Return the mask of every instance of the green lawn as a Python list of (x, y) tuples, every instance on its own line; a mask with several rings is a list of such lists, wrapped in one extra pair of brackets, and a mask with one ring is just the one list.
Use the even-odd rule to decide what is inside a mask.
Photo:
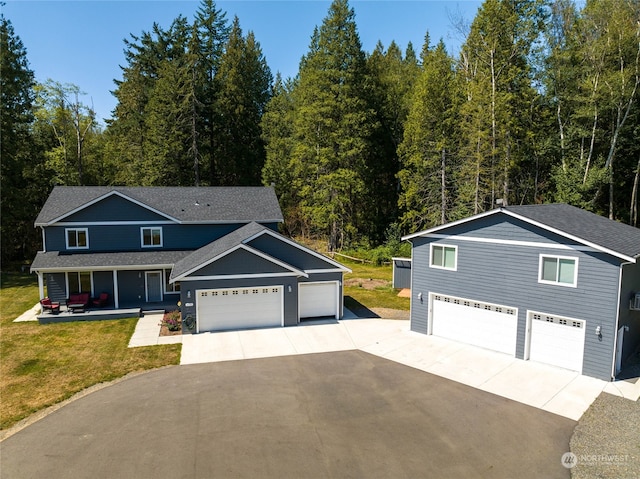
[(128, 344), (138, 318), (120, 320), (64, 323), (40, 325), (36, 322), (15, 323), (11, 321), (38, 302), (38, 287), (34, 276), (3, 273), (1, 279), (0, 299), (0, 429), (5, 429), (38, 410), (57, 403), (90, 386), (121, 377), (131, 372), (152, 369), (166, 365), (179, 364), (181, 345), (168, 345), (128, 349)]
[(378, 266), (370, 264), (364, 264), (347, 260), (336, 258), (343, 264), (351, 269), (353, 273), (345, 274), (344, 281), (345, 306), (350, 309), (358, 309), (359, 305), (369, 308), (386, 308), (409, 311), (410, 306), (410, 299), (398, 297), (398, 291), (392, 287), (392, 265)]

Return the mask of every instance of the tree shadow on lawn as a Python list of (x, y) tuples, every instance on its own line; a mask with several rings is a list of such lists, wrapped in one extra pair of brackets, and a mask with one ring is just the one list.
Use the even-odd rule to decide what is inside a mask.
[(380, 316), (350, 296), (344, 296), (344, 306), (360, 318), (380, 318)]

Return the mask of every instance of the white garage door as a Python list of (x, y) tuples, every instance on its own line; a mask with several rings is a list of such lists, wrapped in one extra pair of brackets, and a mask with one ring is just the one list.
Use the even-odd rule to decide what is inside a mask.
[(338, 306), (338, 284), (335, 282), (307, 283), (300, 283), (299, 290), (300, 318), (325, 317), (329, 317), (338, 318), (337, 310)]
[(283, 326), (282, 293), (284, 287), (278, 286), (234, 288), (196, 291), (197, 305), (197, 316), (198, 332), (265, 327)]
[(581, 320), (533, 312), (528, 312), (529, 330), (529, 360), (541, 362), (576, 371), (582, 372), (585, 335), (585, 322)]
[(432, 294), (432, 334), (515, 356), (517, 333), (517, 309), (510, 307), (475, 301), (444, 295)]

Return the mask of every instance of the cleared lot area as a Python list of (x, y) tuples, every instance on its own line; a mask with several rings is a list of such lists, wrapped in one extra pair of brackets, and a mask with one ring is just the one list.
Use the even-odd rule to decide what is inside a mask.
[(96, 478), (231, 477), (306, 477), (310, 478), (351, 477), (427, 477), (450, 478), (470, 477), (569, 478), (569, 472), (559, 460), (568, 447), (576, 422), (359, 351), (338, 352), (171, 367), (130, 378), (77, 400), (3, 441), (0, 477)]

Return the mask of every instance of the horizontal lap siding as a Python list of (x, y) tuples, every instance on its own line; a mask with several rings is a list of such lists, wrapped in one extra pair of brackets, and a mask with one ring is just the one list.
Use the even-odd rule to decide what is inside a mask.
[(289, 273), (295, 275), (290, 270), (276, 264), (271, 261), (244, 250), (239, 250), (229, 254), (206, 266), (194, 272), (189, 276), (202, 276), (225, 275), (273, 273)]
[[(89, 250), (68, 250), (74, 253), (108, 251), (148, 251), (156, 249), (172, 250), (197, 249), (216, 240), (237, 229), (240, 225), (179, 225), (175, 224), (153, 225), (137, 225), (100, 225), (88, 226)], [(65, 229), (74, 227), (51, 226), (45, 229), (47, 251), (66, 251)], [(142, 248), (141, 241), (141, 227), (152, 227), (157, 226), (162, 228), (162, 234), (163, 244), (162, 248)], [(83, 224), (79, 223), (76, 228), (85, 228)]]
[(84, 223), (91, 222), (116, 221), (167, 221), (168, 218), (116, 195), (112, 195), (65, 218), (61, 221), (70, 222), (80, 222)]
[[(610, 378), (614, 344), (619, 266), (609, 255), (537, 247), (503, 245), (469, 241), (459, 241), (452, 237), (444, 239), (414, 238), (412, 278), (412, 330), (427, 333), (429, 291), (487, 302), (511, 306), (518, 308), (518, 331), (516, 357), (523, 358), (525, 347), (527, 309), (586, 320), (585, 360), (582, 373), (605, 379)], [(538, 283), (539, 257), (541, 253), (579, 258), (577, 288), (543, 284)], [(457, 271), (451, 271), (429, 268), (430, 241), (458, 246)], [(517, 235), (512, 234), (513, 223), (494, 225), (500, 232), (510, 231), (509, 239), (516, 237), (521, 241), (538, 241), (542, 233), (523, 230)], [(599, 324), (602, 329), (602, 339), (595, 336), (595, 329)], [(490, 228), (485, 228), (484, 235), (488, 237)], [(480, 236), (469, 231), (467, 236)], [(546, 243), (552, 243), (552, 238), (547, 238)], [(417, 297), (422, 292), (422, 303)]]
[(335, 267), (327, 261), (302, 250), (280, 239), (271, 236), (267, 234), (264, 234), (248, 243), (250, 246), (268, 254), (300, 269), (306, 270), (325, 269), (334, 269)]

